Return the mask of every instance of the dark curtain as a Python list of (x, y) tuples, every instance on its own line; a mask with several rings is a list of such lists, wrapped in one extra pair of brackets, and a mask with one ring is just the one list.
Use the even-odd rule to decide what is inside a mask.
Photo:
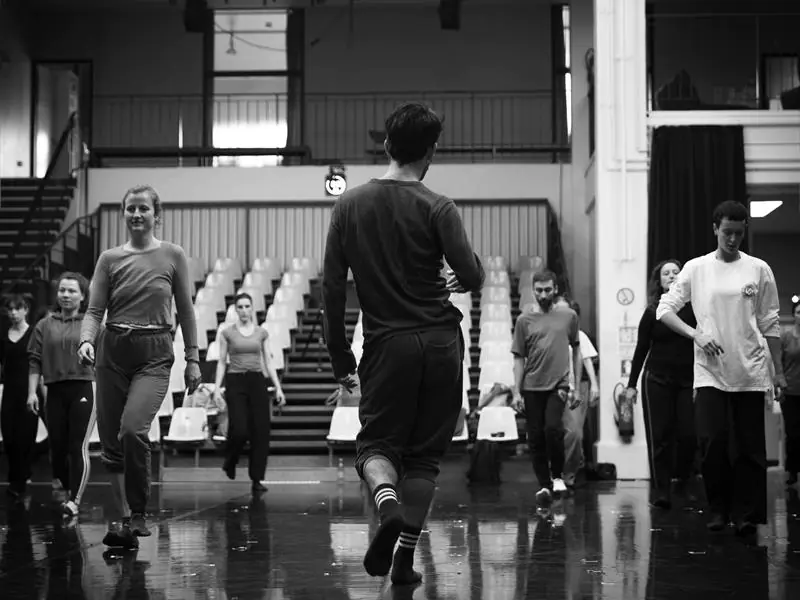
[(566, 62), (565, 37), (562, 4), (556, 4), (551, 7), (551, 27), (552, 67), (553, 71), (552, 84), (552, 134), (551, 144), (556, 145), (566, 145), (569, 141), (567, 122), (567, 111), (572, 109), (567, 104), (565, 81), (565, 74), (569, 71)]
[[(286, 35), (288, 83), (287, 104), (286, 108), (288, 133), (287, 138), (287, 147), (296, 147), (304, 145), (303, 117), (304, 89), (305, 12), (301, 9), (289, 10)], [(286, 157), (282, 164), (291, 164), (300, 160), (299, 158), (292, 158)]]
[[(657, 128), (652, 134), (648, 213), (648, 260), (650, 268), (662, 260), (674, 258), (684, 261), (711, 252), (717, 246), (712, 230), (712, 214), (716, 205), (729, 199), (747, 204), (743, 126), (683, 126)], [(741, 250), (747, 251), (746, 237)]]

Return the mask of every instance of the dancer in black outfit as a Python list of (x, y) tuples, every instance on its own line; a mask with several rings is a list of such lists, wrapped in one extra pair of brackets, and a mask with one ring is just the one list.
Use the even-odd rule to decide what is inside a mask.
[(28, 348), (30, 364), (28, 407), (35, 414), (39, 414), (40, 408), (37, 393), (38, 382), (42, 378), (47, 390), (45, 413), (48, 429), (53, 477), (59, 484), (57, 491), (65, 518), (76, 518), (82, 496), (90, 477), (89, 439), (96, 422), (94, 395), (94, 367), (79, 363), (76, 353), (80, 340), (81, 325), (88, 296), (88, 281), (81, 274), (65, 272), (57, 280), (57, 305), (53, 311), (36, 324)]
[[(434, 494), (440, 461), (450, 445), (462, 407), (464, 342), (460, 325), (463, 315), (448, 299), (451, 292), (480, 291), (485, 273), (471, 246), (455, 203), (429, 189), (421, 183), (432, 161), (442, 129), (441, 120), (433, 111), (417, 103), (400, 106), (386, 120), (385, 149), (392, 162), (386, 175), (346, 192), (337, 202), (332, 213), (324, 257), (323, 290), (326, 342), (336, 377), (344, 391), (361, 389), (359, 416), (362, 426), (357, 438), (356, 470), (371, 490), (382, 522), (365, 556), (364, 567), (371, 576), (384, 576), (392, 569), (391, 580), (397, 584), (419, 583), (422, 575), (412, 569), (414, 551)], [(344, 327), (348, 268), (352, 271), (364, 318), (364, 352), (356, 373), (356, 362)], [(443, 256), (454, 272), (446, 279), (440, 276)], [(398, 551), (392, 554), (399, 537)]]
[(792, 307), (793, 321), (792, 327), (785, 329), (782, 333), (781, 339), (782, 345), (782, 360), (787, 386), (781, 406), (784, 420), (785, 442), (785, 469), (788, 475), (787, 485), (795, 485), (798, 481), (798, 472), (800, 472), (800, 302), (794, 302)]
[(25, 494), (27, 482), (30, 479), (38, 426), (38, 416), (30, 412), (27, 407), (28, 389), (28, 344), (32, 332), (27, 320), (30, 307), (29, 299), (21, 295), (12, 295), (6, 302), (6, 310), (11, 323), (10, 327), (0, 338), (0, 372), (2, 376), (3, 388), (2, 405), (0, 409), (0, 424), (8, 465), (8, 494), (16, 499), (21, 499)]
[[(646, 366), (642, 383), (642, 392), (645, 428), (651, 475), (651, 486), (655, 495), (653, 506), (666, 509), (671, 508), (671, 483), (673, 476), (679, 479), (679, 489), (684, 490), (687, 481), (691, 475), (696, 448), (693, 394), (693, 375), (694, 353), (692, 340), (681, 336), (656, 319), (656, 311), (661, 295), (668, 291), (683, 266), (677, 259), (661, 261), (652, 271), (648, 287), (648, 305), (639, 323), (637, 342), (626, 393), (633, 400), (637, 394), (637, 384), (642, 367)], [(686, 304), (677, 315), (692, 328), (696, 323), (691, 304)]]

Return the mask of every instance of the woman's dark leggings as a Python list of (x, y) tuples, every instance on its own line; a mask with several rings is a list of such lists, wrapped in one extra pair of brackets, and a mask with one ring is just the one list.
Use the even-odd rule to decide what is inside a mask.
[(642, 388), (642, 394), (645, 428), (651, 473), (651, 485), (662, 493), (669, 493), (671, 480), (673, 476), (684, 481), (691, 476), (697, 447), (693, 392), (692, 388), (665, 380), (648, 372), (644, 373)]
[(0, 408), (0, 426), (2, 433), (3, 446), (8, 463), (8, 479), (11, 489), (21, 493), (26, 488), (26, 484), (32, 475), (32, 464), (34, 460), (39, 417), (27, 409), (27, 381), (22, 385), (14, 385), (7, 382), (3, 394), (2, 404)]
[(781, 404), (781, 410), (783, 415), (785, 439), (785, 470), (789, 473), (800, 473), (800, 395), (787, 395)]
[(66, 381), (47, 385), (47, 398), (45, 409), (53, 477), (61, 482), (62, 487), (69, 492), (70, 500), (79, 503), (90, 477), (89, 441), (96, 419), (93, 383), (89, 381)]
[(252, 482), (264, 481), (269, 454), (271, 426), (271, 400), (266, 379), (261, 372), (229, 373), (225, 377), (226, 387), (225, 398), (228, 411), (229, 424), (225, 465), (236, 465), (247, 441), (250, 441), (249, 476)]

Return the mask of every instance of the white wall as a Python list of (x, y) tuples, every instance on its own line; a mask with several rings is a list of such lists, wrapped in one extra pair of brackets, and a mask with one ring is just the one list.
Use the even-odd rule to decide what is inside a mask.
[(31, 64), (23, 33), (23, 27), (8, 8), (0, 7), (0, 177), (28, 177), (31, 172), (30, 158), (31, 142)]
[[(277, 168), (224, 168), (92, 169), (89, 173), (89, 212), (93, 212), (102, 204), (119, 202), (126, 190), (135, 185), (145, 183), (153, 185), (158, 191), (165, 203), (174, 202), (216, 203), (237, 202), (296, 202), (325, 200), (324, 181), (328, 168), (320, 166), (297, 166)], [(424, 183), (435, 191), (454, 199), (548, 199), (554, 206), (570, 176), (569, 166), (551, 165), (510, 165), (477, 164), (468, 166), (454, 165), (433, 165)], [(347, 167), (348, 186), (352, 187), (384, 174), (386, 166), (358, 166)]]

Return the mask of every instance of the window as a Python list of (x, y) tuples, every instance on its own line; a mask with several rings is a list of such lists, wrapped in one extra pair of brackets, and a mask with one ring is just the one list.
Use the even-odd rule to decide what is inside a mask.
[[(286, 10), (249, 12), (239, 11), (216, 11), (214, 17), (214, 47), (213, 126), (212, 143), (215, 148), (282, 148), (287, 145), (288, 129), (287, 93), (288, 89), (287, 48), (287, 27), (288, 15)], [(219, 157), (214, 164), (220, 166), (258, 167), (281, 164), (282, 158), (278, 156), (245, 156), (241, 157)]]
[(567, 129), (567, 137), (571, 140), (572, 122), (572, 92), (571, 69), (571, 37), (570, 14), (570, 5), (564, 5), (561, 7), (562, 13), (562, 24), (563, 30), (564, 52), (563, 83), (565, 96)]

